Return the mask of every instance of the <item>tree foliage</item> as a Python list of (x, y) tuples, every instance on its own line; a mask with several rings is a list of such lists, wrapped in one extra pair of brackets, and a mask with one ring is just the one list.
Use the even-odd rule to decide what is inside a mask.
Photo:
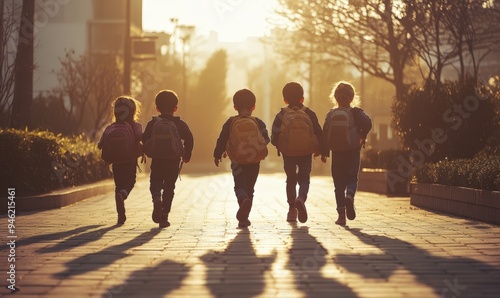
[(446, 159), (471, 158), (491, 142), (500, 127), (498, 120), (498, 107), (500, 103), (499, 94), (489, 87), (476, 82), (473, 78), (468, 77), (463, 84), (458, 82), (448, 82), (438, 85), (432, 81), (427, 81), (423, 88), (411, 88), (404, 97), (394, 104), (393, 109), (394, 123), (405, 148), (411, 150), (418, 159), (417, 164), (424, 162), (434, 162)]
[[(405, 91), (405, 68), (419, 62), (417, 56), (427, 64), (427, 70), (422, 69), (424, 78), (430, 78), (439, 83), (442, 68), (457, 59), (463, 62), (466, 56), (472, 60), (476, 70), (480, 61), (474, 57), (479, 49), (488, 50), (497, 43), (500, 36), (500, 26), (498, 20), (498, 9), (487, 0), (454, 1), (450, 0), (405, 0), (401, 1), (385, 0), (367, 0), (345, 1), (323, 0), (306, 1), (280, 0), (281, 7), (278, 12), (282, 16), (280, 28), (289, 34), (280, 34), (281, 38), (277, 44), (285, 55), (292, 58), (298, 55), (308, 47), (312, 47), (316, 53), (321, 53), (323, 59), (335, 62), (348, 63), (359, 70), (391, 82), (395, 86), (397, 99), (401, 98)], [(467, 71), (464, 66), (459, 74), (463, 77)]]
[(61, 68), (56, 72), (60, 85), (51, 91), (51, 98), (61, 101), (63, 106), (66, 107), (65, 112), (66, 119), (65, 134), (75, 134), (86, 132), (90, 138), (95, 139), (99, 130), (111, 121), (111, 104), (114, 99), (121, 94), (122, 73), (114, 56), (103, 56), (91, 57), (84, 55), (76, 57), (74, 51), (68, 51), (65, 56), (60, 60), (61, 64)]
[(213, 159), (211, 150), (214, 148), (216, 139), (225, 120), (224, 112), (228, 106), (228, 100), (226, 92), (227, 58), (227, 54), (225, 50), (218, 50), (211, 55), (204, 68), (199, 75), (197, 85), (187, 98), (179, 98), (187, 101), (187, 106), (186, 117), (195, 137), (195, 147), (193, 157), (193, 161), (210, 161)]

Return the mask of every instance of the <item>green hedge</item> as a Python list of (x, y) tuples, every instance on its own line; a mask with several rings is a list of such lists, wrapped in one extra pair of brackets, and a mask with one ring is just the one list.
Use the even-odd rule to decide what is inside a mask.
[(415, 175), (416, 181), (422, 183), (430, 183), (465, 187), (488, 190), (500, 191), (500, 156), (496, 155), (489, 155), (481, 154), (472, 159), (459, 159), (451, 161), (441, 161), (437, 163), (427, 164), (416, 170)]
[(18, 196), (25, 196), (43, 193), (58, 189), (92, 182), (111, 177), (109, 169), (100, 158), (100, 153), (95, 143), (88, 140), (82, 136), (74, 137), (65, 137), (46, 131), (22, 131), (9, 129), (0, 131), (0, 147), (3, 151), (0, 156), (0, 176), (5, 177), (0, 180), (0, 188), (5, 191), (0, 196), (4, 197), (8, 187), (15, 187)]

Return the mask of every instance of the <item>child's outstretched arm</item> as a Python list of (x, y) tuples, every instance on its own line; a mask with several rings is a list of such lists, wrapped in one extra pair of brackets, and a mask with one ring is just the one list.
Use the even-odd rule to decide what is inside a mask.
[(194, 138), (192, 133), (188, 126), (184, 121), (180, 120), (179, 135), (182, 140), (183, 140), (185, 152), (184, 157), (183, 155), (182, 160), (184, 163), (188, 163), (190, 161), (192, 153), (194, 146)]
[(270, 140), (267, 129), (265, 124), (261, 119), (257, 118), (256, 119), (259, 126), (260, 131), (265, 140), (266, 144), (267, 144), (271, 141)]

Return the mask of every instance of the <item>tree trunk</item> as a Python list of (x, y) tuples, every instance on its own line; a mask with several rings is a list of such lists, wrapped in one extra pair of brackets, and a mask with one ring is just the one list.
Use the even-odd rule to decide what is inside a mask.
[(33, 98), (33, 88), (34, 48), (34, 22), (35, 0), (23, 0), (22, 11), (17, 52), (15, 63), (15, 77), (14, 94), (12, 108), (11, 127), (19, 129), (29, 128), (31, 124), (31, 109)]

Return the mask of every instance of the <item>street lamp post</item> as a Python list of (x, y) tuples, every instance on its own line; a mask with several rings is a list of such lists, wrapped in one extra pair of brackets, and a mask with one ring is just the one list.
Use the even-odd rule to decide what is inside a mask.
[(131, 51), (131, 45), (130, 28), (131, 24), (130, 7), (130, 0), (126, 0), (125, 24), (124, 45), (124, 62), (123, 85), (123, 91), (125, 95), (130, 95), (131, 91), (131, 62), (132, 58)]
[(182, 41), (182, 65), (183, 87), (183, 94), (182, 94), (184, 102), (184, 113), (186, 113), (187, 109), (187, 79), (186, 58), (186, 54), (187, 50), (186, 49), (187, 45), (191, 38), (194, 31), (195, 27), (191, 25), (179, 25), (178, 28), (180, 31), (180, 38)]

